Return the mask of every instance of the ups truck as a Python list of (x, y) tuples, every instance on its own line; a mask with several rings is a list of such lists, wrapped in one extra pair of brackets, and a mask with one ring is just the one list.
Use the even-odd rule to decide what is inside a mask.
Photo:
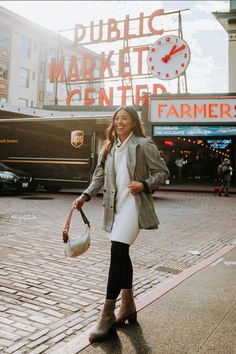
[(73, 117), (41, 118), (30, 117), (22, 118), (0, 119), (0, 161), (11, 167), (23, 170), (32, 174), (34, 178), (34, 183), (31, 187), (31, 191), (35, 190), (39, 185), (43, 187), (49, 192), (56, 192), (63, 188), (83, 188), (90, 183), (92, 174), (96, 166), (98, 154), (101, 148), (105, 135), (105, 131), (111, 120), (111, 114), (104, 113), (104, 115), (88, 117), (88, 116)]

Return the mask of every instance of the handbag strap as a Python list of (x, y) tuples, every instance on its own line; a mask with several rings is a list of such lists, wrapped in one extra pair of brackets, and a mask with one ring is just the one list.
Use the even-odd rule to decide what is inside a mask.
[(90, 223), (82, 209), (80, 209), (80, 213), (85, 224), (87, 224), (90, 229)]
[[(70, 211), (67, 219), (65, 225), (63, 232), (63, 239), (64, 243), (67, 243), (69, 238), (69, 236), (68, 235), (71, 222), (73, 212), (75, 208), (73, 206)], [(82, 209), (80, 209), (80, 213), (84, 223), (90, 228), (90, 223)]]

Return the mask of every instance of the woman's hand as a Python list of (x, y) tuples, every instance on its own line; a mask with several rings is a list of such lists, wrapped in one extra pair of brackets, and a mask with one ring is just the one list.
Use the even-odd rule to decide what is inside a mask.
[(73, 208), (80, 210), (81, 210), (82, 207), (86, 200), (87, 202), (88, 198), (85, 194), (82, 194), (81, 196), (74, 200), (73, 205), (72, 203)]
[(142, 182), (133, 181), (129, 183), (128, 186), (129, 189), (132, 194), (134, 195), (144, 190), (144, 186)]

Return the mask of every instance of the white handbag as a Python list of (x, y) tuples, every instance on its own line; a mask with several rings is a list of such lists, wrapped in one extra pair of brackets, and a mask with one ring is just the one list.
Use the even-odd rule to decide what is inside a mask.
[(73, 212), (75, 208), (72, 208), (67, 219), (63, 232), (63, 241), (65, 244), (64, 250), (66, 258), (67, 257), (75, 257), (81, 255), (89, 248), (90, 244), (90, 223), (81, 208), (80, 212), (84, 223), (84, 228), (82, 234), (73, 238), (69, 238), (69, 230)]

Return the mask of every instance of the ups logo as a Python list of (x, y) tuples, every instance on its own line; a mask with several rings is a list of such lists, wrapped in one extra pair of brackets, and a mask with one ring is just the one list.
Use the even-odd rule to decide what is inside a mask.
[(84, 140), (84, 132), (79, 130), (75, 130), (77, 131), (72, 131), (71, 134), (71, 145), (76, 148), (78, 148), (83, 144)]

